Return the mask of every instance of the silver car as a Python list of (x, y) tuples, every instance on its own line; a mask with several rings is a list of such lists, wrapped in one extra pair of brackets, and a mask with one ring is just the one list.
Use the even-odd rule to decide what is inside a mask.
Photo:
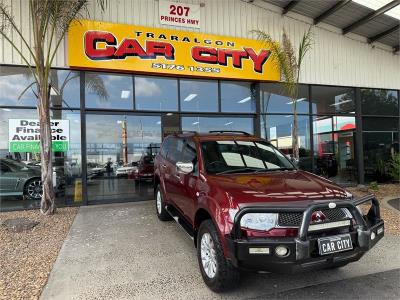
[(40, 167), (32, 166), (28, 166), (24, 163), (13, 160), (12, 159), (0, 158), (0, 197), (9, 196), (22, 196), (28, 200), (37, 200), (41, 199), (42, 193), (42, 189), (41, 174)]

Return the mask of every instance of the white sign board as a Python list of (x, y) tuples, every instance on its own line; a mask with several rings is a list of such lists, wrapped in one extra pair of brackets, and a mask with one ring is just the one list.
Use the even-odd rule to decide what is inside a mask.
[(159, 20), (161, 24), (193, 28), (200, 28), (200, 4), (191, 4), (161, 0), (159, 2)]
[(270, 130), (270, 134), (269, 139), (272, 140), (277, 138), (277, 128), (275, 127), (271, 127)]
[[(38, 119), (9, 119), (9, 152), (40, 152), (40, 127)], [(68, 151), (69, 147), (70, 132), (69, 131), (69, 120), (51, 120), (52, 142), (52, 150), (55, 152), (61, 152)]]

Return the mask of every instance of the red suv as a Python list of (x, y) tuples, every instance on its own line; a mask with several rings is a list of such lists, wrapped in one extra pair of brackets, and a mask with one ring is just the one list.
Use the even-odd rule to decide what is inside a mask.
[(322, 268), (336, 268), (358, 260), (384, 236), (384, 223), (380, 216), (379, 203), (372, 195), (355, 200), (350, 193), (325, 178), (300, 170), (269, 142), (245, 133), (220, 131), (204, 134), (186, 133), (169, 136), (164, 141), (160, 152), (155, 159), (155, 187), (156, 209), (158, 218), (163, 221), (174, 219), (193, 237), (196, 246), (200, 270), (205, 283), (214, 291), (223, 291), (238, 284), (240, 269), (279, 272), (290, 272)]

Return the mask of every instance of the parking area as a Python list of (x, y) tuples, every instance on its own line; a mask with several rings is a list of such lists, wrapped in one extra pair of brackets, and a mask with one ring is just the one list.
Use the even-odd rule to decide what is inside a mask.
[[(322, 270), (317, 272), (290, 275), (245, 273), (242, 277), (241, 286), (234, 291), (220, 295), (212, 293), (204, 284), (198, 268), (196, 254), (192, 241), (175, 222), (159, 222), (155, 214), (153, 201), (81, 207), (68, 236), (63, 245), (41, 297), (42, 300), (53, 299), (223, 299), (286, 298), (295, 299), (297, 291), (301, 290), (300, 298), (352, 298), (372, 297), (371, 290), (379, 291), (380, 298), (399, 298), (399, 280), (400, 258), (398, 252), (400, 237), (387, 235), (380, 243), (358, 262), (337, 270)], [(366, 285), (370, 288), (353, 288), (347, 280), (347, 289), (343, 279), (351, 279), (355, 287)], [(328, 291), (336, 291), (330, 297)]]

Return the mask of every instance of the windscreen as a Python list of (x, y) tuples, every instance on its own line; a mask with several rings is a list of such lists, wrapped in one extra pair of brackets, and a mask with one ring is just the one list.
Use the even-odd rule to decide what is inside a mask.
[(281, 153), (268, 143), (263, 141), (224, 141), (207, 141), (201, 143), (202, 150), (206, 172), (212, 174), (234, 173), (245, 172), (266, 172), (276, 170), (290, 170), (294, 169), (292, 163)]

